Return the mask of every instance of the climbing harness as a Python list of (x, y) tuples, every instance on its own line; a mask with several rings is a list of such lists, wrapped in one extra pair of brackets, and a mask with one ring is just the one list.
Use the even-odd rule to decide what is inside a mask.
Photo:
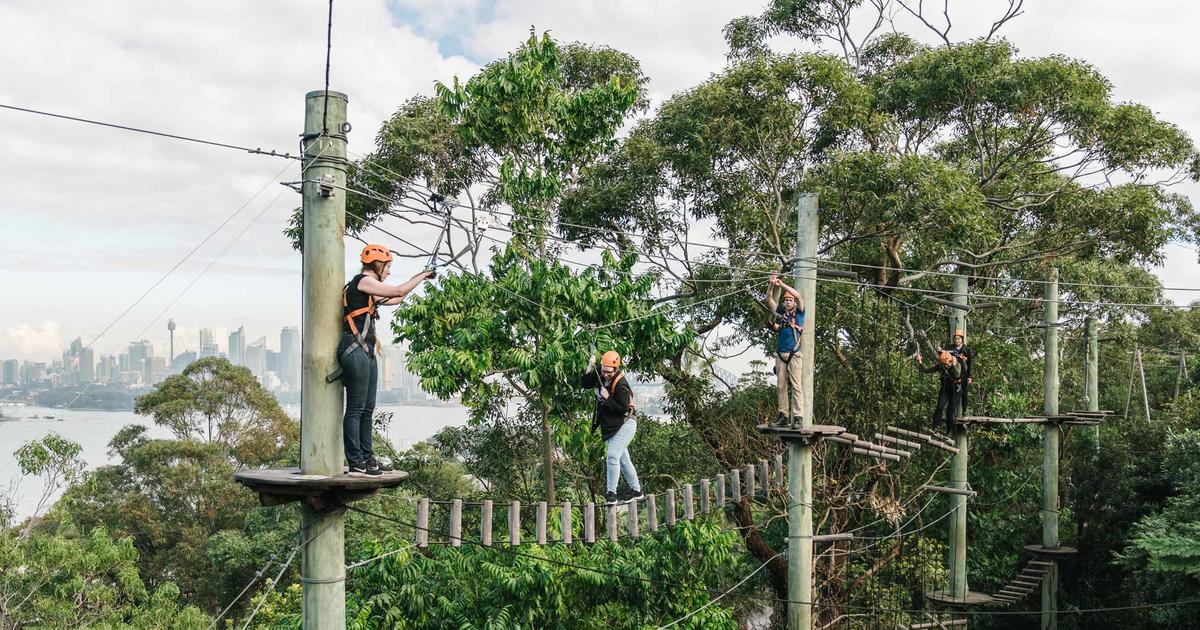
[[(367, 340), (374, 328), (374, 323), (378, 316), (378, 311), (375, 305), (375, 299), (373, 295), (367, 294), (368, 300), (367, 306), (349, 310), (348, 297), (349, 283), (343, 287), (343, 318), (347, 323), (353, 337), (352, 342), (339, 357), (339, 362), (346, 357), (357, 348), (361, 348), (368, 357), (378, 353), (381, 349), (377, 339), (373, 350)], [(343, 370), (340, 366), (326, 377), (326, 382), (331, 383), (341, 377)], [(365, 314), (363, 329), (359, 329), (354, 319)]]

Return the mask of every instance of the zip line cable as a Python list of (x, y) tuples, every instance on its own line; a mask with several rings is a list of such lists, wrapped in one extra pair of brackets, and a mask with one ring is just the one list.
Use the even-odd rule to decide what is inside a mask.
[(189, 291), (258, 221), (263, 216), (272, 209), (286, 191), (285, 189), (280, 191), (278, 195), (267, 204), (253, 218), (189, 283), (173, 298), (171, 302), (158, 313), (136, 337), (140, 339)]
[(295, 160), (300, 160), (300, 157), (275, 150), (265, 150), (261, 148), (252, 148), (221, 142), (185, 136), (84, 118), (0, 103), (0, 108), (99, 126), (190, 142), (224, 148), (234, 149), (248, 153)]
[(324, 98), (324, 103), (322, 117), (322, 135), (328, 135), (328, 126), (327, 122), (329, 95), (331, 60), (332, 32), (333, 0), (329, 0), (328, 5), (327, 38), (327, 47), (325, 65)]
[[(94, 337), (87, 344), (84, 348), (89, 349), (188, 260), (201, 248), (245, 209), (291, 166), (290, 162), (256, 191), (230, 215), (210, 232), (127, 307), (120, 313)], [(85, 386), (64, 408), (69, 409), (88, 390)]]
[(771, 557), (725, 592), (693, 611), (665, 625), (659, 626), (658, 630), (662, 630), (676, 625), (685, 620), (701, 612), (719, 601), (724, 597), (742, 585), (768, 565), (771, 562), (782, 555), (782, 553), (778, 553)]

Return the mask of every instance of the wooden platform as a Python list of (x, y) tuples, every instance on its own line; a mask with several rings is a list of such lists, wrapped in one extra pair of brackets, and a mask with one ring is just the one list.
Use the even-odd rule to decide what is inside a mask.
[(326, 511), (374, 495), (378, 490), (398, 486), (408, 479), (408, 472), (394, 471), (375, 476), (341, 474), (332, 476), (316, 475), (301, 475), (298, 468), (243, 469), (234, 474), (234, 480), (257, 493), (263, 505), (277, 505), (300, 500), (316, 511)]
[(812, 425), (805, 427), (779, 427), (768, 424), (757, 425), (756, 430), (765, 435), (771, 436), (786, 441), (799, 441), (812, 442), (828, 436), (836, 436), (845, 432), (847, 428), (834, 425)]
[(1068, 546), (1061, 546), (1054, 548), (1048, 548), (1039, 544), (1023, 545), (1024, 550), (1036, 556), (1056, 558), (1072, 556), (1079, 552), (1076, 548)]
[(968, 591), (965, 597), (955, 597), (951, 591), (939, 590), (937, 591), (928, 591), (924, 593), (925, 598), (930, 602), (944, 606), (951, 607), (959, 607), (963, 608), (992, 605), (993, 601), (993, 597), (987, 594), (973, 591)]

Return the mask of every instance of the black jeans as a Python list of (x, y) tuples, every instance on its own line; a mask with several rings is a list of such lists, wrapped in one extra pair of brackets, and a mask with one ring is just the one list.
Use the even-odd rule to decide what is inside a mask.
[(943, 383), (940, 388), (935, 411), (932, 421), (934, 425), (944, 421), (947, 433), (953, 434), (954, 424), (959, 398), (958, 392), (954, 384), (950, 383)]
[(352, 465), (364, 463), (374, 457), (372, 446), (373, 415), (376, 403), (376, 395), (378, 376), (377, 361), (374, 354), (370, 354), (358, 347), (348, 354), (344, 354), (355, 338), (349, 334), (344, 334), (339, 344), (337, 352), (343, 373), (341, 378), (346, 392), (346, 407), (343, 423), (343, 436), (346, 460)]
[(968, 392), (969, 384), (966, 377), (963, 377), (962, 381), (959, 386), (960, 387), (961, 407), (961, 412), (963, 416), (969, 415), (967, 410), (968, 402)]

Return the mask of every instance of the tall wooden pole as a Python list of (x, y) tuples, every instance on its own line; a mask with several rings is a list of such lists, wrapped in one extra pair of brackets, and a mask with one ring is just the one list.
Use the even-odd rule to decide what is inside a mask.
[[(1097, 331), (1097, 323), (1094, 317), (1088, 317), (1085, 324), (1086, 346), (1086, 389), (1085, 394), (1087, 411), (1099, 411), (1100, 405), (1098, 387), (1098, 371), (1099, 343)], [(1098, 426), (1089, 427), (1088, 434), (1094, 448), (1098, 448)]]
[[(1043, 380), (1044, 402), (1043, 413), (1047, 416), (1059, 415), (1058, 288), (1058, 269), (1050, 270), (1050, 277), (1044, 288), (1043, 310), (1044, 340), (1044, 376)], [(1042, 489), (1042, 545), (1049, 550), (1059, 547), (1059, 492), (1058, 488), (1059, 470), (1059, 428), (1056, 421), (1047, 421), (1044, 426), (1044, 451)], [(1042, 582), (1041, 628), (1045, 630), (1057, 628), (1057, 598), (1058, 568), (1057, 561), (1051, 559), (1051, 565)]]
[[(791, 501), (788, 509), (789, 533), (787, 552), (789, 577), (788, 584), (788, 626), (790, 630), (811, 630), (813, 626), (812, 606), (813, 596), (813, 534), (812, 444), (806, 441), (791, 440), (788, 444), (788, 482)], [(819, 234), (818, 199), (815, 193), (801, 193), (797, 202), (797, 267), (794, 280), (802, 298), (805, 309), (805, 324), (801, 337), (803, 415), (799, 422), (801, 427), (812, 426), (814, 417), (813, 400), (816, 305), (816, 253)]]
[[(955, 599), (965, 599), (969, 591), (967, 575), (967, 496), (963, 494), (949, 494), (950, 500), (954, 508), (949, 535), (950, 559), (950, 591)], [(969, 442), (966, 424), (957, 424), (953, 435), (958, 452), (953, 456), (950, 487), (966, 491), (968, 487), (968, 450)], [(968, 302), (967, 277), (955, 274), (952, 278), (952, 301), (965, 306)], [(949, 338), (952, 342), (955, 331), (961, 329), (966, 334), (966, 308), (952, 308), (948, 319), (949, 329)], [(956, 408), (956, 418), (961, 417), (961, 397), (956, 397), (951, 403)]]
[[(303, 302), (301, 428), (301, 472), (306, 475), (341, 475), (344, 455), (342, 433), (343, 388), (341, 382), (326, 383), (325, 376), (337, 367), (336, 350), (341, 333), (341, 291), (345, 277), (344, 249), (346, 162), (346, 137), (342, 131), (347, 109), (347, 95), (323, 90), (306, 94), (303, 173)], [(303, 586), (303, 630), (345, 630), (345, 600), (344, 515), (339, 512), (318, 512), (305, 507), (301, 513), (303, 549), (301, 575)]]

